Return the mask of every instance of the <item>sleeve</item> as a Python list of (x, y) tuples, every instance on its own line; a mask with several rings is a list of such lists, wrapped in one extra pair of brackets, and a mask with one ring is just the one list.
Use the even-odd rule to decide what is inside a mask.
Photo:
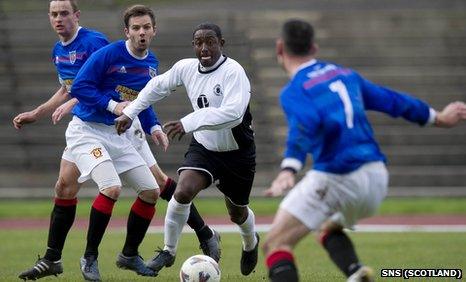
[(195, 111), (187, 115), (180, 120), (186, 132), (192, 132), (202, 130), (216, 130), (220, 129), (233, 128), (241, 123), (250, 99), (250, 83), (243, 69), (233, 69), (233, 71), (227, 75), (225, 81), (224, 96), (221, 104), (219, 108), (211, 107), (203, 108)]
[(109, 63), (109, 59), (105, 52), (94, 52), (84, 64), (79, 71), (73, 83), (71, 91), (71, 96), (77, 98), (80, 103), (87, 106), (96, 108), (103, 111), (107, 109), (111, 96), (107, 95), (99, 90), (99, 83), (103, 77), (107, 69)]
[(430, 108), (428, 104), (421, 100), (403, 93), (395, 91), (391, 89), (377, 85), (365, 79), (357, 73), (359, 80), (361, 89), (361, 93), (363, 98), (365, 109), (377, 111), (385, 113), (393, 117), (401, 117), (409, 121), (423, 125), (429, 123), (432, 118), (432, 114), (436, 115), (434, 110)]
[(161, 127), (156, 127), (157, 125), (160, 126), (160, 123), (155, 112), (151, 106), (148, 107), (148, 108), (140, 112), (138, 116), (141, 123), (141, 125), (145, 133), (150, 135), (156, 128), (160, 128)]
[(96, 37), (90, 44), (90, 48), (91, 48), (90, 52), (91, 54), (105, 46), (109, 44), (110, 43), (107, 38), (103, 35), (102, 36)]
[(280, 100), (288, 125), (288, 134), (286, 143), (286, 147), (284, 155), (284, 159), (281, 164), (281, 168), (292, 168), (293, 170), (298, 171), (303, 167), (306, 161), (307, 155), (312, 145), (312, 136), (314, 135), (320, 121), (318, 114), (312, 109), (312, 105), (304, 95), (297, 95), (291, 91), (301, 91), (298, 89), (288, 89), (281, 95)]
[(182, 65), (178, 62), (169, 70), (163, 74), (157, 76), (151, 79), (146, 85), (140, 92), (135, 100), (128, 106), (123, 110), (123, 113), (130, 118), (133, 119), (137, 116), (144, 110), (150, 107), (150, 105), (170, 95), (172, 90), (174, 90), (177, 86), (182, 85), (181, 75), (182, 69)]
[(55, 45), (52, 51), (51, 56), (51, 61), (55, 68), (57, 75), (57, 79), (60, 86), (63, 86), (63, 81), (59, 74), (58, 67), (56, 63), (56, 45)]

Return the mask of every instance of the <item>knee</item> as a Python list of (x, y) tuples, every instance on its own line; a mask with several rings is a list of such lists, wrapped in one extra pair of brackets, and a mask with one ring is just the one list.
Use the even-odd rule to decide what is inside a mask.
[(160, 194), (160, 190), (158, 189), (150, 189), (152, 190), (141, 191), (143, 192), (139, 193), (138, 197), (145, 202), (153, 204), (155, 204)]
[(248, 209), (245, 207), (234, 207), (236, 208), (231, 208), (228, 210), (230, 218), (231, 221), (236, 224), (239, 225), (245, 222), (248, 216)]
[(69, 183), (71, 182), (65, 180), (63, 177), (59, 176), (59, 177), (55, 185), (55, 194), (57, 198), (64, 199), (71, 199), (76, 198), (77, 193), (79, 189), (79, 184), (77, 183)]
[(119, 198), (121, 191), (121, 187), (119, 186), (114, 186), (105, 189), (101, 191), (101, 193), (110, 198), (114, 200), (117, 200)]
[(194, 189), (188, 185), (184, 185), (181, 183), (179, 183), (173, 195), (173, 196), (177, 202), (184, 204), (191, 203), (195, 195)]

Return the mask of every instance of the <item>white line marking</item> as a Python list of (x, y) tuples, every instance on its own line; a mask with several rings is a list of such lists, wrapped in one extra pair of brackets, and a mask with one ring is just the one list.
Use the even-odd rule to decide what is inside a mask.
[[(466, 225), (379, 225), (373, 224), (375, 225), (356, 225), (354, 232), (466, 232)], [(239, 233), (239, 228), (235, 225), (226, 224), (222, 225), (210, 225), (210, 227), (216, 230), (221, 233)], [(257, 232), (269, 232), (271, 225), (269, 224), (257, 224), (255, 228)], [(163, 232), (163, 226), (153, 226), (148, 229), (147, 233), (158, 234)], [(186, 226), (185, 226), (182, 233), (195, 233), (192, 229)], [(125, 231), (124, 229), (121, 230)]]

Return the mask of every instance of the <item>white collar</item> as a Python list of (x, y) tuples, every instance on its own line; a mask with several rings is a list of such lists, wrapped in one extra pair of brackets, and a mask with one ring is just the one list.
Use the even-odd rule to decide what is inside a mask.
[(201, 66), (203, 65), (199, 63), (200, 67), (200, 70), (203, 72), (207, 72), (211, 70), (216, 68), (217, 67), (222, 63), (225, 58), (224, 57), (222, 53), (221, 55), (215, 64), (209, 67), (207, 67)]
[(314, 58), (310, 60), (298, 66), (298, 67), (295, 71), (292, 76), (293, 77), (301, 70), (316, 63), (317, 62)]
[(149, 54), (148, 50), (146, 50), (146, 54), (145, 55), (141, 57), (142, 56), (138, 56), (132, 52), (129, 45), (130, 45), (130, 44), (129, 40), (126, 40), (125, 43), (126, 48), (129, 54), (134, 58), (139, 60), (143, 60), (147, 58)]
[(75, 33), (71, 39), (65, 42), (61, 41), (63, 42), (61, 42), (62, 46), (66, 46), (72, 43), (76, 38), (79, 32), (82, 27), (80, 26), (79, 25)]

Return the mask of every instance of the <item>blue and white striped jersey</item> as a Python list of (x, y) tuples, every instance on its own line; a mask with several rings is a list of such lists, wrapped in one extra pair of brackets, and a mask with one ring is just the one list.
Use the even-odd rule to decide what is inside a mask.
[(373, 130), (367, 118), (365, 110), (372, 110), (382, 112), (394, 117), (402, 117), (407, 120), (422, 125), (426, 124), (435, 116), (435, 112), (423, 101), (375, 84), (365, 79), (353, 70), (322, 61), (313, 60), (303, 65), (283, 89), (280, 98), (281, 104), (286, 116), (289, 128), (285, 154), (285, 158), (282, 163), (282, 167), (291, 167), (297, 170), (301, 169), (305, 162), (308, 153), (312, 154), (315, 170), (339, 174), (351, 172), (368, 162), (386, 160), (374, 138)]
[[(152, 77), (156, 76), (159, 62), (153, 53), (149, 51), (145, 57), (138, 57), (131, 53), (125, 41), (121, 40), (104, 47), (94, 53), (86, 62), (78, 73), (73, 83), (71, 91), (71, 95), (79, 100), (79, 104), (73, 108), (73, 114), (77, 116), (84, 121), (103, 123), (107, 125), (113, 125), (116, 117), (113, 113), (106, 109), (111, 103), (134, 100), (138, 95), (140, 91)], [(145, 133), (150, 134), (153, 127), (160, 124), (153, 110), (150, 107), (139, 114), (139, 118)]]
[(66, 88), (68, 92), (70, 92), (72, 83), (78, 72), (88, 58), (96, 51), (110, 43), (102, 33), (82, 27), (79, 27), (73, 38), (66, 42), (57, 42), (53, 48), (52, 59), (57, 71), (59, 83)]

